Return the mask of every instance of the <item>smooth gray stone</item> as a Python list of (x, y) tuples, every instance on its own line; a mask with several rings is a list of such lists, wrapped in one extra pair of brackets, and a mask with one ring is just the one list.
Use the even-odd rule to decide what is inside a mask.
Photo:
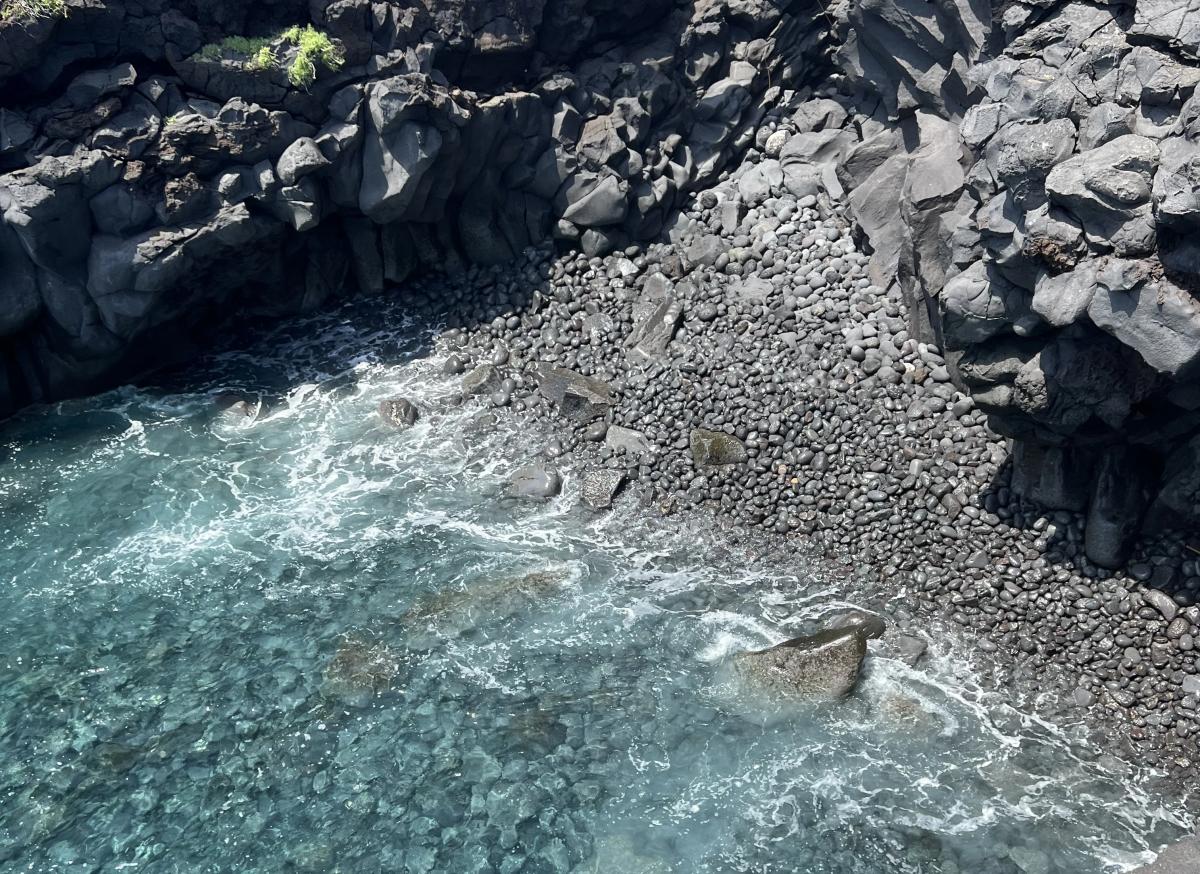
[(562, 482), (560, 474), (554, 469), (538, 464), (533, 464), (517, 469), (510, 478), (506, 494), (511, 497), (527, 500), (544, 500), (557, 496), (561, 490)]

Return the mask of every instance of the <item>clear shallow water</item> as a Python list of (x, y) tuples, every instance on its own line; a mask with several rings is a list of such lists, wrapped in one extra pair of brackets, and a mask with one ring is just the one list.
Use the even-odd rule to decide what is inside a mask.
[[(127, 390), (28, 414), (0, 431), (5, 459), (0, 471), (0, 868), (16, 871), (178, 871), (713, 872), (1097, 874), (1128, 869), (1186, 825), (1181, 805), (1161, 802), (1142, 779), (1116, 777), (1085, 740), (1006, 706), (961, 665), (968, 643), (938, 634), (930, 662), (917, 669), (874, 657), (855, 697), (838, 705), (767, 712), (728, 681), (722, 662), (730, 652), (782, 640), (853, 600), (852, 585), (792, 558), (770, 562), (721, 548), (702, 524), (644, 524), (633, 507), (597, 519), (576, 510), (573, 488), (548, 506), (506, 506), (493, 487), (535, 436), (471, 427), (476, 410), (437, 409), (446, 390), (420, 330), (377, 328), (401, 318), (372, 305), (281, 329), (246, 352), (221, 356), (170, 389)], [(211, 395), (233, 387), (269, 393), (272, 412), (252, 423), (215, 413)], [(400, 435), (378, 426), (375, 404), (402, 393), (429, 410), (416, 428)]]

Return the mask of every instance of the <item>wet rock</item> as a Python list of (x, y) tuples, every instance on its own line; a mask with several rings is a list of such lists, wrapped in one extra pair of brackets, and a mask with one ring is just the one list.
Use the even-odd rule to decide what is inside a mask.
[(492, 364), (481, 364), (463, 376), (460, 383), (463, 394), (469, 396), (488, 394), (494, 391), (500, 386), (501, 378), (498, 370)]
[(882, 618), (874, 614), (861, 611), (854, 611), (837, 616), (827, 624), (833, 629), (846, 629), (857, 628), (868, 639), (878, 639), (883, 637), (887, 629), (887, 624)]
[(1159, 612), (1168, 623), (1175, 619), (1178, 611), (1178, 606), (1170, 596), (1163, 592), (1153, 589), (1148, 589), (1142, 592), (1143, 600)]
[(386, 424), (396, 429), (405, 429), (415, 424), (419, 417), (419, 409), (410, 401), (401, 397), (384, 399), (378, 406), (378, 413)]
[(262, 398), (246, 398), (236, 394), (219, 394), (214, 399), (214, 404), (224, 420), (233, 423), (246, 422), (244, 423), (254, 422), (266, 413), (266, 407)]
[(561, 492), (562, 480), (560, 474), (554, 469), (541, 465), (534, 464), (523, 467), (514, 472), (510, 478), (506, 493), (510, 497), (526, 500), (546, 500), (556, 496)]
[(867, 651), (866, 637), (861, 628), (854, 627), (843, 629), (830, 629), (811, 636), (796, 638), (764, 650), (740, 653), (733, 658), (738, 673), (749, 685), (774, 697), (808, 700), (834, 700), (849, 694), (857, 682), (859, 672)]
[(891, 642), (893, 648), (894, 656), (910, 666), (915, 666), (923, 659), (928, 649), (928, 644), (924, 639), (908, 635), (896, 635)]

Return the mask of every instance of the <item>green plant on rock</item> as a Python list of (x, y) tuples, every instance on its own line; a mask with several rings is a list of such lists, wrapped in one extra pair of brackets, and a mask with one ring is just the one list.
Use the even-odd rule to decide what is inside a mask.
[(248, 70), (259, 71), (273, 69), (277, 64), (277, 60), (274, 48), (269, 45), (264, 45), (256, 51), (246, 63), (245, 66)]
[[(228, 37), (218, 43), (206, 44), (200, 51), (200, 57), (208, 61), (229, 60), (240, 60), (244, 69), (251, 71), (262, 71), (278, 68), (280, 61), (277, 48), (279, 44), (295, 46), (296, 54), (287, 71), (289, 82), (296, 87), (308, 88), (316, 79), (319, 65), (331, 70), (339, 69), (345, 62), (344, 53), (326, 36), (311, 25), (297, 26), (286, 28), (275, 38)], [(33, 2), (33, 0), (20, 0), (20, 2)]]
[(28, 23), (38, 19), (63, 18), (68, 15), (68, 8), (65, 0), (0, 0), (0, 23)]
[(248, 67), (250, 61), (255, 59), (263, 49), (269, 49), (271, 41), (269, 38), (259, 38), (239, 36), (230, 36), (217, 43), (211, 43), (203, 46), (200, 52), (201, 58), (211, 61), (215, 61), (223, 59), (246, 58)]
[(281, 33), (281, 39), (297, 47), (297, 53), (288, 70), (288, 78), (293, 86), (307, 88), (316, 80), (318, 63), (330, 70), (337, 70), (344, 64), (345, 58), (343, 52), (332, 42), (328, 36), (318, 31), (311, 24), (304, 27), (293, 26)]

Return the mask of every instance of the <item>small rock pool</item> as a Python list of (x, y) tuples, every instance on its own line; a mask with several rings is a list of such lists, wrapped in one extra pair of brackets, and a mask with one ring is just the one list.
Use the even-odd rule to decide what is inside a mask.
[[(872, 656), (855, 694), (841, 703), (767, 710), (744, 697), (723, 668), (730, 653), (789, 638), (854, 603), (854, 586), (813, 563), (729, 549), (701, 522), (646, 522), (633, 504), (598, 517), (581, 510), (570, 477), (562, 497), (543, 505), (508, 505), (494, 485), (538, 447), (525, 428), (478, 428), (470, 408), (438, 407), (446, 389), (424, 331), (374, 303), (285, 326), (245, 350), (218, 355), (163, 387), (121, 391), (23, 414), (0, 431), (0, 684), (0, 868), (7, 871), (320, 872), (805, 872), (811, 874), (1097, 874), (1130, 870), (1191, 825), (1181, 805), (1158, 797), (1146, 776), (1114, 766), (1074, 730), (1059, 729), (985, 691), (962, 657), (970, 641), (938, 633), (920, 666)], [(422, 420), (401, 434), (380, 425), (377, 402), (399, 393), (423, 407)], [(267, 392), (269, 406), (257, 419), (217, 412), (212, 396), (226, 390)]]

